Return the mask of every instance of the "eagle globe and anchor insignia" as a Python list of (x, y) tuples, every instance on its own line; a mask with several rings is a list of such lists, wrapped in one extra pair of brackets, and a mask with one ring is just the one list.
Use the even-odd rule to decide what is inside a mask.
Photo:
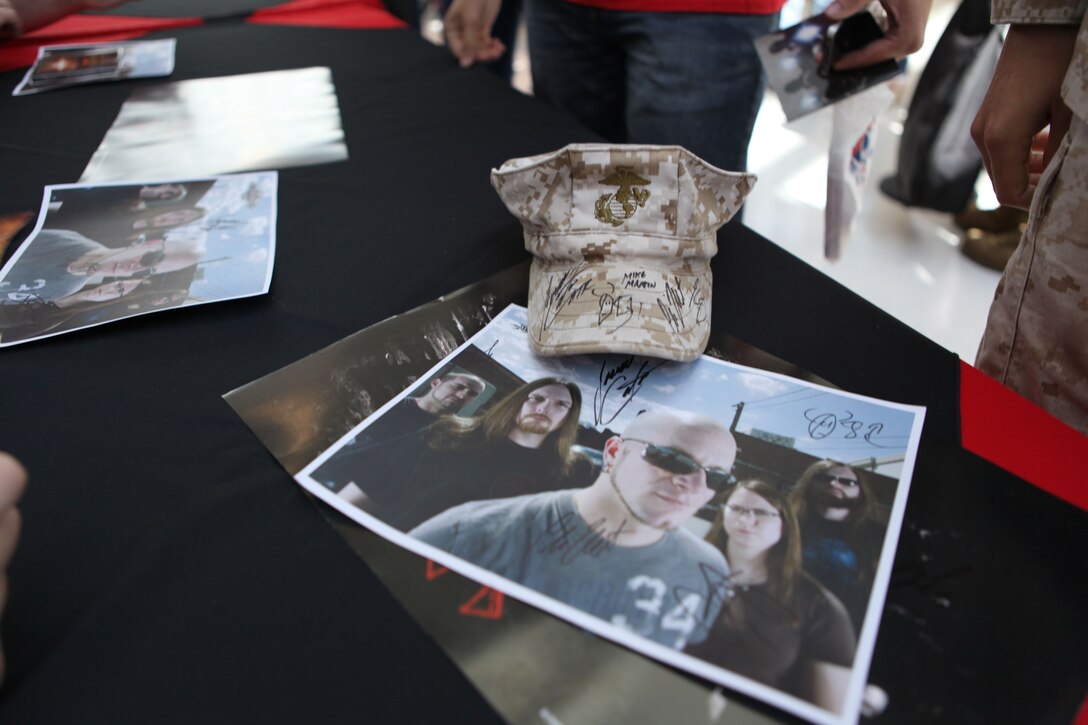
[(614, 226), (619, 226), (634, 215), (638, 208), (645, 207), (651, 191), (637, 187), (647, 186), (652, 182), (635, 174), (632, 168), (620, 166), (599, 183), (619, 187), (615, 192), (601, 195), (595, 203), (595, 218), (602, 223), (608, 223)]

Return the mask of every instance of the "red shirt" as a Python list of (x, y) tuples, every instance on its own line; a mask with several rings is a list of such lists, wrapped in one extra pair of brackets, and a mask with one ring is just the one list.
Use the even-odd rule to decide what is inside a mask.
[(769, 14), (779, 11), (787, 0), (567, 0), (575, 3), (607, 10), (630, 11), (713, 13), (756, 14)]

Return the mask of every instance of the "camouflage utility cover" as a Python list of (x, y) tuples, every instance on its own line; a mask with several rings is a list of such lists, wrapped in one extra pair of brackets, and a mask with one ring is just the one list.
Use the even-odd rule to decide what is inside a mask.
[(575, 145), (548, 154), (508, 161), (491, 174), (492, 184), (506, 205), (524, 226), (526, 248), (534, 255), (529, 290), (529, 335), (534, 351), (542, 355), (611, 352), (655, 356), (681, 361), (692, 361), (704, 351), (709, 336), (712, 283), (709, 262), (717, 251), (716, 232), (740, 207), (756, 178), (752, 175), (718, 170), (679, 146)]
[(1088, 13), (1088, 0), (991, 0), (991, 19), (994, 24), (1024, 24), (1069, 25), (1079, 26), (1074, 53), (1062, 86), (1062, 97), (1073, 112), (1083, 120), (1088, 121), (1088, 22), (1085, 18)]

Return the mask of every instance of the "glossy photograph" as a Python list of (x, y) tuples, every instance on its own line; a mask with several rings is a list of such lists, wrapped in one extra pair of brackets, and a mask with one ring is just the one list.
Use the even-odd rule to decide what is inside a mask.
[(167, 76), (173, 72), (175, 61), (176, 39), (159, 39), (118, 42), (44, 46), (39, 49), (38, 57), (12, 93), (17, 96), (95, 82)]
[(305, 467), (297, 477), (305, 488), (377, 533), (460, 573), (644, 654), (730, 687), (818, 723), (856, 720), (924, 414), (923, 409), (879, 401), (706, 357), (687, 365), (629, 356), (536, 357), (529, 351), (524, 308), (510, 307), (467, 343)]
[(776, 94), (789, 122), (854, 95), (901, 74), (903, 69), (894, 61), (885, 61), (860, 69), (844, 71), (833, 70), (833, 64), (840, 55), (864, 45), (884, 35), (876, 19), (869, 12), (863, 12), (839, 22), (833, 22), (823, 15), (814, 16), (795, 25), (756, 39), (755, 44), (761, 62), (767, 73), (769, 84)]
[(267, 293), (270, 282), (275, 252), (277, 173), (266, 172), (199, 179), (163, 180), (107, 185), (59, 185), (46, 187), (36, 227), (0, 271), (0, 348), (153, 312)]

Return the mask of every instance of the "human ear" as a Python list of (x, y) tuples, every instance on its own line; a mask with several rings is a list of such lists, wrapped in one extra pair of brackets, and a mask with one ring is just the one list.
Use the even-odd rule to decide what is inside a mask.
[(605, 469), (609, 470), (612, 466), (616, 462), (622, 441), (621, 437), (615, 436), (608, 439), (605, 443), (602, 450), (602, 455)]

